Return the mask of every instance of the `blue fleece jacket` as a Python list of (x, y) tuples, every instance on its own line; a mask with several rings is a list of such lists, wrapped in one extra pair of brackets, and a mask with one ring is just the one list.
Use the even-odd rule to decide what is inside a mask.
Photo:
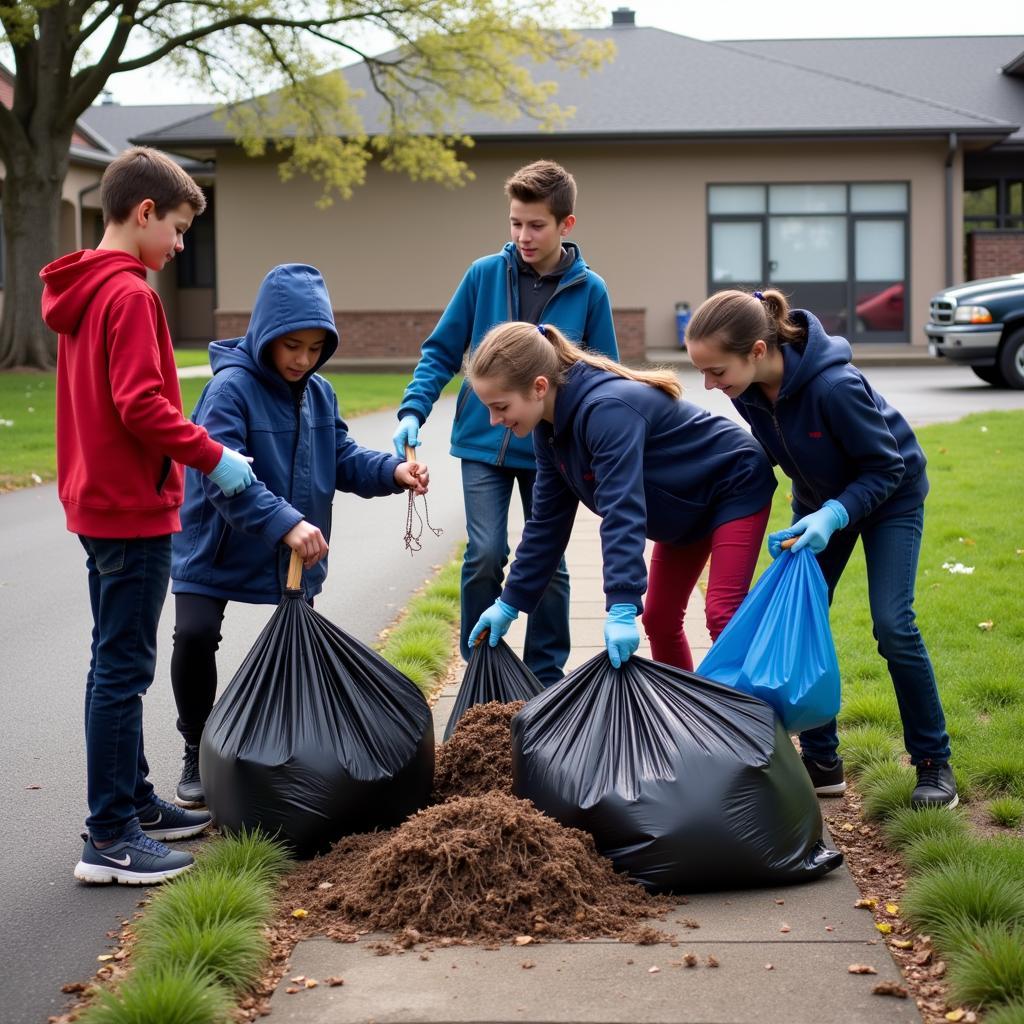
[[(519, 279), (514, 243), (507, 243), (501, 252), (484, 257), (472, 263), (431, 335), (423, 342), (421, 357), (403, 397), (398, 416), (415, 415), (424, 424), (441, 391), (461, 369), (466, 352), (475, 348), (490, 329), (503, 322), (520, 320)], [(564, 273), (538, 322), (555, 324), (572, 342), (617, 360), (619, 358), (609, 298), (604, 281), (588, 267), (574, 243), (563, 241), (563, 246), (576, 255), (575, 261)], [(534, 469), (536, 463), (530, 438), (518, 439), (506, 428), (490, 425), (488, 411), (464, 381), (458, 397), (451, 438), (451, 454), (456, 457), (514, 468)]]
[(852, 351), (846, 339), (827, 335), (818, 319), (806, 310), (792, 310), (789, 319), (806, 333), (807, 342), (787, 343), (781, 347), (784, 363), (783, 381), (774, 405), (756, 384), (732, 401), (758, 440), (793, 482), (793, 508), (800, 516), (819, 509), (828, 499), (838, 500), (847, 511), (850, 524), (866, 525), (921, 505), (928, 491), (925, 456), (908, 422), (875, 391), (859, 370), (851, 365)]
[(769, 504), (777, 482), (763, 450), (740, 426), (645, 384), (577, 362), (556, 394), (553, 425), (542, 421), (533, 432), (538, 468), (531, 512), (501, 599), (521, 611), (532, 612), (567, 546), (579, 501), (600, 516), (606, 606), (632, 602), (640, 612), (647, 581), (644, 553), (646, 539), (683, 545), (705, 537), (721, 524), (759, 511)]
[[(223, 444), (252, 457), (257, 482), (230, 499), (197, 470), (187, 471), (185, 501), (181, 511), (182, 531), (173, 537), (171, 574), (174, 593), (194, 593), (251, 603), (276, 603), (282, 596), (291, 551), (280, 540), (303, 518), (330, 537), (334, 490), (351, 491), (365, 498), (401, 492), (393, 477), (400, 460), (393, 455), (363, 448), (348, 436), (331, 383), (314, 372), (336, 351), (339, 342), (327, 289), (319, 271), (306, 265), (291, 264), (274, 267), (260, 285), (246, 336), (210, 344), (210, 361), (215, 374), (203, 391), (192, 418)], [(297, 387), (286, 382), (267, 359), (269, 343), (289, 331), (321, 327), (328, 333), (318, 364)], [(320, 592), (327, 570), (326, 558), (303, 574), (303, 587), (308, 598)]]

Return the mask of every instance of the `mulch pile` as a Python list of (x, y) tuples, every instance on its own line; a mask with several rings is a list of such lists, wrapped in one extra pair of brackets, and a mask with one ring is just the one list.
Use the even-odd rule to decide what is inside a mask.
[(287, 877), (287, 905), (305, 910), (302, 929), (349, 941), (371, 929), (393, 932), (399, 949), (434, 940), (492, 943), (514, 939), (520, 946), (546, 939), (572, 940), (602, 936), (649, 944), (673, 938), (644, 924), (677, 905), (678, 899), (655, 897), (613, 870), (611, 862), (599, 854), (589, 833), (564, 827), (511, 793), (510, 720), (523, 703), (477, 705), (464, 715), (451, 739), (438, 751), (434, 798), (441, 800), (390, 831), (342, 838), (325, 856), (298, 865)]
[(434, 781), (434, 798), (438, 803), (459, 796), (477, 796), (494, 791), (512, 795), (512, 781), (511, 719), (524, 705), (523, 700), (507, 703), (492, 702), (473, 706), (464, 713), (450, 739), (437, 750)]

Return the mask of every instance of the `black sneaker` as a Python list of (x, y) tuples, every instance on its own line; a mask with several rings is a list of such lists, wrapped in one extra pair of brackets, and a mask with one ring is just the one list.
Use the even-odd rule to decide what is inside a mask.
[(206, 811), (187, 810), (155, 797), (152, 805), (138, 813), (140, 827), (144, 834), (155, 840), (170, 841), (188, 838), (199, 834), (212, 822), (212, 815)]
[(801, 758), (813, 785), (816, 795), (832, 797), (842, 796), (846, 789), (843, 761), (838, 756), (831, 762), (824, 763), (808, 758)]
[(173, 851), (163, 844), (136, 830), (107, 847), (97, 848), (88, 834), (82, 833), (85, 844), (81, 859), (74, 869), (75, 878), (88, 883), (113, 883), (143, 885), (163, 882), (189, 869), (193, 863), (193, 857), (189, 853)]
[(948, 763), (938, 764), (930, 760), (923, 760), (916, 766), (917, 784), (912, 794), (911, 805), (916, 808), (925, 807), (941, 807), (952, 809), (958, 805), (959, 798), (956, 784), (952, 770)]
[(176, 792), (175, 803), (183, 808), (194, 808), (205, 807), (206, 803), (199, 770), (199, 746), (186, 743), (183, 758), (183, 766)]

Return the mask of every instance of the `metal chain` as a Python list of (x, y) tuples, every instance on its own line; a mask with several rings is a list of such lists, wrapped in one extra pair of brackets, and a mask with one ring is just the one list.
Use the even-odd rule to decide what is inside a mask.
[[(409, 551), (411, 556), (422, 549), (421, 539), (423, 534), (424, 518), (420, 514), (416, 506), (414, 493), (411, 489), (408, 493), (408, 502), (404, 540), (405, 549)], [(426, 494), (423, 499), (426, 525), (436, 537), (443, 535), (443, 528), (436, 528), (430, 523), (429, 510)], [(413, 516), (418, 520), (418, 530), (413, 532)]]

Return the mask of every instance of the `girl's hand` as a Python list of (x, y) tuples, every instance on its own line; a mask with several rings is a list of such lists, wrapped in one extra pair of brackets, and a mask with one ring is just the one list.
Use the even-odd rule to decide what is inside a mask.
[(304, 569), (309, 569), (328, 555), (328, 545), (322, 533), (318, 528), (303, 519), (281, 538), (285, 544), (302, 557)]
[(429, 483), (429, 471), (427, 465), (419, 462), (403, 462), (396, 467), (394, 476), (396, 483), (408, 490), (412, 490), (417, 495), (427, 494)]

